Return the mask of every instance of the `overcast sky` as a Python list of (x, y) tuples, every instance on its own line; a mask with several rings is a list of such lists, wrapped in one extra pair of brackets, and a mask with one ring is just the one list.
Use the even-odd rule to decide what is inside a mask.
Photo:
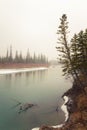
[(57, 53), (55, 47), (57, 44), (57, 36), (56, 31), (57, 33), (57, 28), (59, 25), (59, 18), (63, 15), (61, 14), (66, 14), (68, 18), (69, 24), (70, 35), (71, 37), (74, 33), (78, 33), (82, 28), (83, 31), (86, 27), (87, 29), (87, 0), (0, 0), (0, 55), (3, 54), (4, 54), (5, 56), (7, 48), (11, 45), (12, 45), (14, 53), (16, 51), (14, 50), (22, 51), (24, 55), (27, 50), (28, 47), (30, 51), (30, 53), (36, 52), (36, 54), (41, 53), (45, 54), (50, 59), (56, 59), (57, 57)]

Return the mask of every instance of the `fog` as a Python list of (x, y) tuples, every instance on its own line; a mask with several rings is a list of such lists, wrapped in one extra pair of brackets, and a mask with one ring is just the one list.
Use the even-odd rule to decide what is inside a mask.
[(87, 19), (86, 15), (87, 9), (87, 1), (85, 0), (38, 0), (0, 0), (0, 55), (5, 55), (6, 53), (7, 47), (8, 49), (11, 44), (12, 46), (14, 54), (16, 50), (20, 51), (21, 50), (25, 56), (25, 54), (27, 50), (28, 47), (30, 51), (33, 55), (34, 51), (37, 54), (43, 53), (44, 54), (51, 60), (52, 59), (56, 59), (57, 57), (57, 53), (55, 48), (57, 44), (57, 34), (56, 34), (58, 26), (59, 26), (59, 18), (63, 15), (61, 14), (66, 14), (68, 18), (69, 23), (70, 37), (72, 37), (74, 33), (78, 33), (82, 28), (83, 31), (86, 27), (87, 29)]

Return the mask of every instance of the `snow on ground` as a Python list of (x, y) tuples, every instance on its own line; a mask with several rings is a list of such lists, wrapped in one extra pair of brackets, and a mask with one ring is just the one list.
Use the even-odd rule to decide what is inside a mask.
[(48, 68), (44, 67), (38, 67), (36, 68), (27, 68), (15, 69), (0, 69), (0, 75), (7, 74), (17, 73), (24, 72), (36, 71), (41, 70), (46, 70)]

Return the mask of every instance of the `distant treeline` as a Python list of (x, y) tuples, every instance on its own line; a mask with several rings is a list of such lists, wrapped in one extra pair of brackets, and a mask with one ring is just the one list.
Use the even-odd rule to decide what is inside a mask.
[(31, 63), (36, 64), (48, 64), (48, 59), (45, 55), (41, 54), (37, 56), (36, 56), (35, 52), (33, 56), (32, 57), (29, 51), (29, 49), (27, 49), (26, 56), (24, 56), (22, 55), (22, 51), (18, 52), (19, 51), (16, 51), (14, 56), (13, 57), (12, 47), (11, 45), (9, 51), (7, 48), (6, 56), (0, 56), (0, 63), (28, 63), (33, 64)]

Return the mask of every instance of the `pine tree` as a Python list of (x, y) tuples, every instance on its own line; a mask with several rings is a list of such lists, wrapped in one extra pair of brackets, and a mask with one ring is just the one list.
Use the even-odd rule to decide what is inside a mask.
[(9, 63), (12, 63), (13, 59), (12, 52), (12, 46), (10, 46), (10, 52), (9, 59)]
[(5, 56), (6, 60), (7, 64), (9, 60), (9, 53), (7, 48), (6, 58)]
[(78, 75), (87, 75), (87, 36), (86, 32), (80, 31), (76, 36), (75, 34), (71, 41), (72, 45), (71, 47), (72, 53), (72, 61), (73, 65), (78, 73), (80, 74)]
[(37, 63), (37, 58), (35, 53), (34, 51), (33, 59), (33, 63)]
[(20, 53), (19, 58), (18, 58), (20, 63), (24, 63), (23, 62), (22, 52), (20, 50)]
[[(79, 53), (78, 52), (78, 35), (76, 34), (74, 34), (73, 38), (71, 40), (71, 48), (70, 46), (71, 50), (71, 57), (74, 70), (76, 71), (80, 71), (78, 69), (79, 64), (78, 59), (79, 61), (78, 57)], [(78, 73), (79, 72), (77, 72), (77, 73)]]
[(18, 51), (16, 50), (14, 62), (17, 63), (19, 63), (19, 58)]
[(78, 74), (75, 68), (75, 65), (73, 65), (71, 53), (71, 47), (69, 43), (68, 42), (68, 33), (69, 33), (68, 29), (68, 25), (67, 18), (66, 14), (64, 14), (63, 14), (61, 19), (60, 17), (60, 26), (58, 28), (57, 33), (59, 37), (58, 40), (58, 44), (56, 48), (59, 53), (59, 57), (57, 57), (61, 60), (59, 61), (64, 65), (62, 66), (63, 68), (64, 75), (68, 76), (72, 76), (73, 79), (76, 84), (77, 84), (77, 80), (80, 85), (78, 86), (82, 86), (81, 82), (80, 82)]
[(30, 63), (31, 59), (29, 51), (29, 48), (27, 51), (26, 59), (26, 63)]
[(57, 33), (59, 37), (58, 40), (58, 44), (56, 48), (59, 53), (59, 57), (58, 57), (60, 61), (63, 65), (63, 69), (64, 75), (68, 75), (67, 76), (71, 73), (71, 61), (70, 52), (70, 48), (67, 40), (68, 32), (68, 26), (67, 17), (64, 13), (62, 16), (62, 18), (60, 18), (60, 26), (58, 28)]
[[(83, 41), (84, 41), (84, 63), (83, 63), (84, 64), (84, 72), (87, 77), (87, 29), (84, 31), (84, 34), (83, 34)], [(85, 64), (84, 63), (85, 63)]]

